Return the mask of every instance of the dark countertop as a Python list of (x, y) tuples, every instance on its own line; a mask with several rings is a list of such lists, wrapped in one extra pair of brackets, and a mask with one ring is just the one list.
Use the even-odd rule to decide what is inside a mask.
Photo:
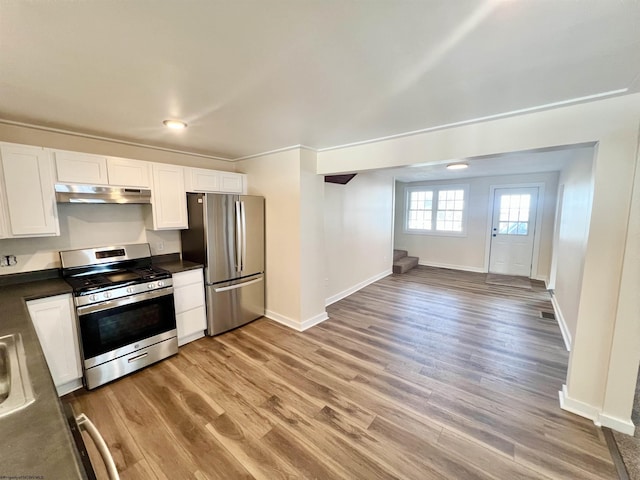
[(152, 257), (153, 264), (170, 272), (173, 274), (195, 269), (204, 268), (202, 264), (181, 260), (179, 254), (167, 254), (169, 255), (157, 256)]
[[(0, 418), (0, 475), (11, 477), (36, 477), (71, 480), (87, 478), (77, 451), (39, 341), (27, 309), (26, 301), (73, 292), (71, 287), (59, 277), (59, 271), (53, 270), (31, 272), (0, 277), (0, 336), (18, 333), (22, 336), (29, 374), (35, 398), (35, 402), (20, 410)], [(154, 264), (174, 274), (203, 267), (199, 264), (181, 260), (179, 253), (153, 257)]]
[(43, 353), (25, 303), (29, 300), (62, 294), (71, 293), (71, 287), (61, 279), (55, 278), (0, 287), (0, 304), (2, 308), (0, 319), (0, 336), (17, 333), (21, 334), (27, 358), (27, 366), (35, 398), (35, 402), (20, 410), (0, 418), (0, 455), (1, 475), (9, 477), (24, 477), (29, 476), (56, 479), (86, 479), (87, 477), (82, 466)]

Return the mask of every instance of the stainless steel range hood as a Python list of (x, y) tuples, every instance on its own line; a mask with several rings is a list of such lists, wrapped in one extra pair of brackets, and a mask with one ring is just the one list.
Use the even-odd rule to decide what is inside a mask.
[(55, 184), (56, 200), (59, 203), (80, 203), (109, 204), (151, 204), (151, 191), (147, 189), (142, 189), (122, 187), (97, 186), (89, 185), (77, 185)]

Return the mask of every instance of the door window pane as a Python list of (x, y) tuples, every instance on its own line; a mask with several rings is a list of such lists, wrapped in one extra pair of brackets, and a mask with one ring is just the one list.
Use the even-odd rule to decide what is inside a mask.
[(514, 195), (501, 195), (500, 200), (500, 207), (498, 223), (498, 234), (505, 235), (528, 235), (529, 218), (531, 198), (531, 194), (516, 194)]

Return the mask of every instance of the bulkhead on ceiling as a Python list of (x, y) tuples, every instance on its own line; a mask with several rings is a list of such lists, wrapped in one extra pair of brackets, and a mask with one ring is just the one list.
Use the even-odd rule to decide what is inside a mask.
[(325, 183), (332, 183), (336, 184), (345, 185), (350, 181), (356, 176), (356, 172), (352, 174), (332, 175), (325, 176), (325, 180), (324, 178)]

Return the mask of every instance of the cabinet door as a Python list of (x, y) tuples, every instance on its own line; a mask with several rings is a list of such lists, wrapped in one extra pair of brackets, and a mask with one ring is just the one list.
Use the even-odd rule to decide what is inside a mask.
[(173, 274), (174, 295), (176, 314), (176, 318), (179, 346), (203, 336), (207, 326), (205, 304), (204, 286), (203, 273), (202, 269), (197, 269)]
[(77, 183), (95, 185), (108, 185), (107, 165), (107, 161), (106, 157), (75, 152), (53, 151), (56, 163), (57, 181), (64, 183)]
[(8, 220), (9, 220), (8, 212), (7, 199), (6, 195), (4, 177), (2, 168), (0, 168), (0, 239), (10, 237), (9, 226)]
[(109, 185), (131, 187), (150, 188), (150, 163), (147, 162), (114, 157), (107, 157), (107, 164)]
[(225, 193), (236, 193), (240, 194), (244, 193), (243, 188), (244, 179), (244, 175), (240, 174), (230, 173), (220, 173), (220, 183), (221, 191)]
[(53, 174), (51, 159), (48, 152), (41, 148), (15, 145), (2, 145), (0, 149), (4, 176), (5, 196), (8, 218), (9, 233), (13, 236), (42, 236), (59, 235), (59, 228), (55, 198)]
[(153, 176), (152, 199), (152, 215), (153, 223), (152, 227), (154, 230), (173, 229), (184, 229), (188, 228), (188, 223), (184, 177), (184, 167), (172, 165), (154, 163), (152, 166)]
[(65, 294), (31, 301), (27, 302), (27, 306), (41, 345), (54, 382), (57, 387), (82, 377), (82, 373), (75, 315), (71, 294)]
[(220, 172), (214, 170), (210, 170), (197, 168), (188, 168), (186, 174), (186, 192), (220, 192)]
[(235, 193), (240, 194), (244, 193), (245, 175), (236, 173), (196, 168), (188, 168), (186, 176), (186, 192), (206, 193), (208, 192), (217, 193)]

